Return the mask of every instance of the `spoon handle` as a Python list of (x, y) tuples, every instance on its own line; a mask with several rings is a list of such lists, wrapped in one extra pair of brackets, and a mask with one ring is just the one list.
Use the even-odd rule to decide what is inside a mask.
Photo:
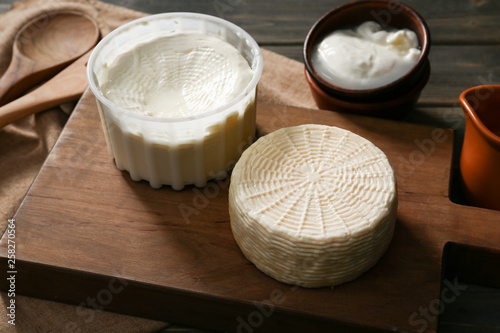
[(76, 100), (81, 96), (87, 87), (87, 82), (85, 72), (86, 64), (91, 52), (87, 53), (50, 80), (38, 88), (18, 99), (1, 107), (0, 108), (0, 128), (1, 128), (21, 118), (67, 102)]
[(29, 88), (29, 86), (26, 86), (28, 79), (29, 75), (35, 70), (36, 63), (32, 61), (32, 60), (14, 52), (14, 53), (8, 68), (0, 79), (0, 105), (2, 105), (9, 101), (10, 97), (20, 93), (25, 89)]
[(65, 67), (68, 63), (61, 63), (56, 65), (48, 66), (44, 63), (40, 61), (36, 61), (24, 56), (19, 52), (15, 52), (9, 66), (2, 77), (0, 79), (0, 106), (5, 105), (21, 95), (30, 88), (43, 81), (46, 80)]

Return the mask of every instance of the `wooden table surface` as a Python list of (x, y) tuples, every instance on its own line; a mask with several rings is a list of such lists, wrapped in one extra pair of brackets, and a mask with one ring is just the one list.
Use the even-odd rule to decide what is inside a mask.
[[(487, 0), (406, 0), (402, 2), (411, 6), (425, 18), (430, 29), (432, 43), (430, 55), (431, 67), (431, 74), (429, 82), (423, 92), (416, 108), (404, 121), (456, 129), (455, 145), (457, 149), (455, 156), (459, 156), (465, 123), (462, 111), (458, 101), (459, 94), (467, 88), (482, 84), (500, 84), (500, 1)], [(224, 18), (240, 26), (252, 35), (261, 46), (302, 62), (302, 45), (308, 30), (319, 17), (336, 6), (348, 1), (345, 0), (171, 0), (165, 1), (143, 0), (105, 0), (108, 2), (148, 13), (157, 13), (177, 11), (199, 12)], [(477, 308), (485, 314), (482, 323), (471, 324), (467, 320), (467, 312), (460, 311), (440, 323), (440, 332), (500, 332), (497, 318), (490, 322), (488, 315), (499, 316), (498, 301), (500, 294), (497, 288), (486, 292), (482, 289), (477, 290), (471, 287), (468, 294), (463, 297), (461, 302), (477, 304)], [(455, 177), (451, 183), (450, 197), (453, 202), (464, 203)], [(13, 0), (0, 0), (0, 12), (8, 10)], [(162, 332), (179, 331), (191, 331), (178, 326), (174, 326)], [(453, 161), (455, 170), (457, 166), (457, 158)]]
[[(500, 84), (500, 1), (488, 0), (406, 0), (402, 2), (411, 6), (424, 17), (430, 29), (432, 45), (430, 54), (431, 74), (428, 84), (423, 91), (416, 108), (404, 121), (456, 129), (456, 146), (459, 152), (462, 144), (465, 121), (458, 99), (461, 92), (470, 87), (483, 84)], [(146, 0), (105, 0), (107, 2), (152, 14), (175, 11), (199, 12), (224, 18), (240, 26), (252, 35), (261, 46), (283, 55), (302, 62), (302, 49), (304, 40), (313, 23), (325, 13), (349, 0), (174, 0), (163, 1)], [(450, 188), (450, 199), (460, 204), (465, 202), (454, 178)], [(455, 159), (454, 168), (458, 164)]]

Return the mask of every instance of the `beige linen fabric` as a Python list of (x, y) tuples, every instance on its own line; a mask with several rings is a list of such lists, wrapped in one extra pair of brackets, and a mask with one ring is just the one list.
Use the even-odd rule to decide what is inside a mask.
[[(24, 118), (0, 130), (0, 228), (2, 232), (6, 227), (8, 219), (12, 218), (50, 151), (57, 139), (75, 104), (73, 103)], [(167, 326), (166, 323), (105, 312), (79, 308), (75, 306), (16, 295), (16, 326), (7, 324), (6, 306), (9, 299), (5, 293), (0, 293), (0, 332), (119, 332), (123, 333), (134, 332), (152, 332)], [(145, 15), (139, 12), (93, 0), (27, 0), (14, 3), (11, 10), (0, 17), (0, 74), (5, 71), (10, 62), (12, 46), (15, 35), (22, 25), (41, 13), (65, 9), (77, 10), (86, 13), (97, 20), (103, 36), (122, 24)], [(269, 51), (262, 49), (264, 58), (264, 70), (259, 87), (259, 101), (312, 108), (316, 108), (304, 77), (302, 64)]]

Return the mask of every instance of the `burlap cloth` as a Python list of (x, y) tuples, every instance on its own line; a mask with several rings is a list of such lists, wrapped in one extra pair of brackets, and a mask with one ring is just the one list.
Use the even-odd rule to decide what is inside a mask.
[[(20, 120), (0, 130), (0, 229), (5, 230), (8, 218), (12, 218), (58, 137), (74, 106), (71, 104), (43, 112)], [(0, 332), (152, 332), (167, 326), (165, 323), (100, 311), (94, 311), (93, 316), (86, 312), (85, 317), (78, 314), (77, 307), (23, 296), (16, 295), (16, 327), (7, 323), (6, 304), (10, 299), (2, 292), (0, 300), (2, 304), (0, 314)], [(99, 25), (103, 36), (122, 24), (147, 14), (93, 0), (76, 0), (72, 1), (52, 0), (28, 0), (14, 3), (11, 10), (0, 17), (0, 74), (5, 71), (10, 61), (14, 36), (23, 24), (43, 12), (62, 9), (70, 9), (82, 11), (95, 18)], [(264, 63), (264, 71), (259, 87), (259, 100), (276, 103), (314, 108), (315, 106), (304, 78), (302, 64), (269, 51), (263, 49)]]

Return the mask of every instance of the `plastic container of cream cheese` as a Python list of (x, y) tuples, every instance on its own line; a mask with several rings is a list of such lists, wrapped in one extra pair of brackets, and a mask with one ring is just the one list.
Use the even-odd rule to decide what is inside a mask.
[[(208, 180), (223, 175), (234, 165), (245, 148), (251, 144), (255, 133), (256, 90), (262, 71), (263, 61), (259, 47), (253, 38), (241, 28), (220, 18), (194, 13), (167, 13), (154, 15), (136, 20), (122, 26), (110, 33), (97, 45), (88, 62), (87, 73), (89, 85), (96, 98), (109, 152), (114, 157), (116, 165), (119, 169), (128, 171), (133, 180), (147, 180), (154, 189), (168, 184), (177, 191), (189, 184), (204, 186)], [(215, 105), (200, 113), (188, 114), (172, 112), (172, 117), (168, 112), (155, 115), (136, 111), (142, 107), (135, 105), (135, 111), (107, 98), (108, 88), (114, 84), (116, 76), (109, 80), (109, 70), (115, 66), (123, 66), (124, 73), (133, 66), (153, 72), (160, 71), (164, 59), (157, 59), (153, 46), (151, 62), (137, 57), (134, 49), (158, 39), (179, 34), (184, 35), (194, 34), (215, 37), (233, 46), (249, 64), (251, 74), (246, 85), (242, 85), (229, 100)], [(161, 80), (149, 82), (136, 87), (132, 84), (128, 88), (126, 78), (121, 78), (121, 84), (126, 88), (123, 99), (131, 99), (133, 105), (138, 98), (132, 98), (137, 88), (139, 94), (147, 94), (149, 89), (156, 89)], [(164, 77), (179, 76), (178, 86), (193, 90), (194, 94), (206, 88), (198, 88), (195, 81), (199, 78), (178, 74), (175, 67)], [(159, 105), (165, 104), (165, 108), (172, 108), (172, 89), (164, 89)], [(181, 72), (189, 65), (182, 55), (177, 62)], [(130, 61), (120, 65), (119, 58), (128, 53), (132, 55)], [(204, 69), (198, 60), (195, 70), (187, 73), (203, 73)], [(218, 100), (217, 91), (206, 94), (212, 102)], [(220, 84), (224, 85), (224, 80), (219, 80)]]

